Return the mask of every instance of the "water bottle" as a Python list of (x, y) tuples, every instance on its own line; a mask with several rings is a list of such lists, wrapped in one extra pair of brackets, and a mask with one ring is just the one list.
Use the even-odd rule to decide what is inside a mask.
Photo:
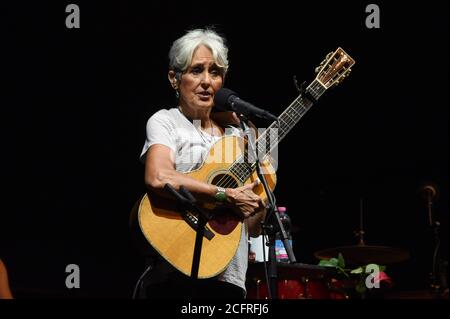
[[(289, 258), (281, 237), (281, 234), (278, 232), (276, 235), (275, 247), (275, 251), (276, 257), (277, 262), (289, 262)], [(279, 216), (282, 223), (290, 244), (292, 247), (292, 237), (290, 231), (291, 225), (291, 221), (289, 216), (288, 216), (286, 207), (278, 207)]]

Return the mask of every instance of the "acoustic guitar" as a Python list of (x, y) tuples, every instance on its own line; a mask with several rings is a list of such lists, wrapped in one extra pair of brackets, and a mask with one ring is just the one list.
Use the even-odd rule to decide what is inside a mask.
[[(181, 272), (190, 276), (197, 228), (198, 216), (196, 212), (184, 212), (178, 208), (175, 200), (166, 199), (149, 192), (138, 201), (132, 210), (131, 221), (135, 227), (152, 247), (173, 266)], [(276, 178), (273, 159), (269, 154), (316, 102), (326, 90), (342, 81), (350, 72), (355, 62), (341, 47), (329, 54), (316, 70), (317, 74), (315, 78), (278, 118), (262, 133), (257, 138), (255, 143), (261, 163), (262, 170), (266, 177), (269, 188), (273, 190), (276, 183)], [(252, 182), (257, 178), (255, 161), (249, 161), (246, 144), (242, 138), (234, 136), (227, 136), (222, 138), (212, 146), (206, 159), (199, 168), (186, 174), (193, 178), (208, 183), (227, 188), (236, 188)], [(240, 241), (243, 224), (242, 220), (218, 207), (208, 207), (213, 216), (206, 225), (203, 232), (200, 263), (198, 271), (198, 278), (210, 278), (222, 272), (227, 266), (235, 254)], [(264, 201), (268, 198), (261, 184), (253, 189)]]

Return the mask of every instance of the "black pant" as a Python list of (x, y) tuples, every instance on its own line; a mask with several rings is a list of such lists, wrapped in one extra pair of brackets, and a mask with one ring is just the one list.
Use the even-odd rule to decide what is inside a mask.
[(146, 290), (147, 294), (147, 298), (152, 299), (221, 299), (243, 299), (245, 296), (243, 289), (235, 285), (225, 282), (219, 281), (215, 279), (204, 279), (194, 280), (182, 274), (174, 273), (164, 282), (148, 285)]

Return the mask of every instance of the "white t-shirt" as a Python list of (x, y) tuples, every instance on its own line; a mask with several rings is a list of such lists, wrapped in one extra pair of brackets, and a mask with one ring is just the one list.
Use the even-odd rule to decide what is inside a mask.
[[(146, 153), (150, 147), (155, 144), (161, 144), (170, 148), (174, 151), (175, 159), (175, 167), (177, 171), (186, 173), (200, 167), (206, 158), (211, 146), (222, 137), (209, 135), (201, 130), (200, 121), (191, 122), (178, 108), (167, 109), (163, 109), (157, 112), (148, 120), (146, 128), (146, 140), (140, 156), (141, 161), (145, 162)], [(241, 239), (236, 253), (227, 268), (216, 279), (231, 283), (240, 287), (245, 291), (245, 279), (248, 263), (248, 236), (247, 227), (242, 227)], [(242, 136), (241, 131), (234, 127), (230, 126), (225, 129), (225, 135), (229, 135)]]

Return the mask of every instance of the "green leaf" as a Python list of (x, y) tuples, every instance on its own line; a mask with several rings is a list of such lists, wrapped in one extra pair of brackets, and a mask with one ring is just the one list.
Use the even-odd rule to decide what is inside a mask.
[(338, 264), (336, 264), (340, 267), (345, 268), (345, 262), (342, 254), (340, 252), (338, 255)]
[(338, 260), (336, 258), (332, 258), (328, 260), (321, 260), (319, 263), (320, 266), (329, 267), (337, 267), (338, 265)]
[(327, 267), (330, 266), (330, 262), (327, 260), (320, 260), (319, 265), (319, 266), (323, 266)]
[(351, 274), (359, 274), (363, 273), (364, 269), (362, 267), (358, 267), (358, 268), (351, 270)]

